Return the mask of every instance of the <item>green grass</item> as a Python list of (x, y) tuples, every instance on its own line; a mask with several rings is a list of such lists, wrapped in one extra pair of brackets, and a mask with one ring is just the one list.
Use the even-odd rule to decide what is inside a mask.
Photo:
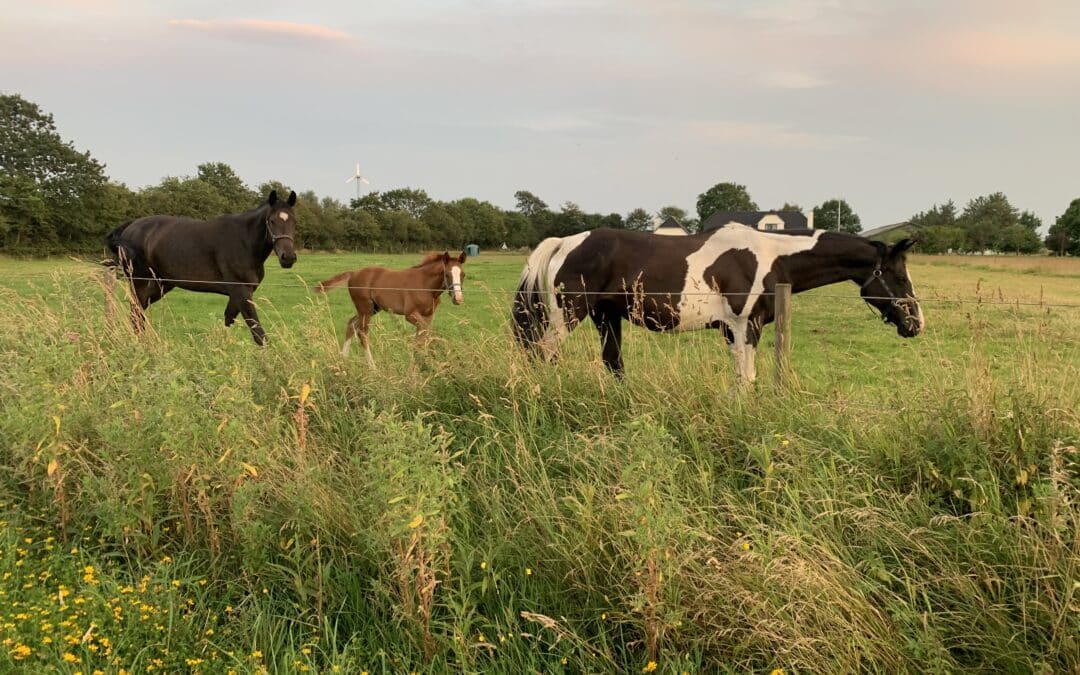
[(1018, 303), (1075, 303), (1077, 268), (1036, 274), (981, 259), (975, 268), (918, 258), (911, 268), (929, 322), (924, 336), (904, 341), (870, 313), (849, 284), (795, 297), (795, 387), (771, 385), (771, 330), (765, 331), (755, 390), (735, 396), (731, 358), (716, 331), (670, 336), (627, 330), (626, 381), (618, 384), (600, 367), (595, 329), (579, 328), (557, 367), (529, 363), (511, 342), (507, 307), (524, 257), (485, 254), (466, 265), (465, 306), (442, 305), (435, 321), (436, 345), (417, 355), (403, 318), (379, 314), (372, 336), (377, 369), (337, 353), (351, 305), (342, 290), (323, 298), (298, 287), (365, 264), (409, 265), (417, 256), (302, 255), (293, 271), (272, 268), (255, 298), (272, 343), (256, 349), (245, 327), (223, 327), (224, 298), (175, 291), (150, 310), (151, 332), (137, 339), (122, 316), (106, 322), (95, 269), (77, 261), (0, 261), (0, 423), (3, 599), (21, 603), (0, 611), (0, 670), (271, 672), (570, 672), (641, 671), (655, 660), (657, 672), (808, 671), (1072, 670), (1080, 663), (1076, 445), (1080, 445), (1080, 310)]

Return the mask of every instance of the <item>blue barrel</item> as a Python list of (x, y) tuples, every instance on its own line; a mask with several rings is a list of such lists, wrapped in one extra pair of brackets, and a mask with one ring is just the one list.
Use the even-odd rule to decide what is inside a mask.
[(475, 244), (470, 244), (465, 247), (465, 251), (468, 257), (475, 257), (479, 255), (479, 246)]

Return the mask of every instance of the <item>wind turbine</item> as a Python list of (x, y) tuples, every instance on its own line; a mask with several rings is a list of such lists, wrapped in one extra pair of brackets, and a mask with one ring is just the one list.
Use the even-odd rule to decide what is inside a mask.
[(369, 184), (368, 179), (361, 174), (360, 165), (356, 162), (355, 173), (345, 180), (346, 184), (355, 181), (356, 185), (357, 199), (358, 201), (360, 197), (360, 186), (361, 182), (366, 185)]

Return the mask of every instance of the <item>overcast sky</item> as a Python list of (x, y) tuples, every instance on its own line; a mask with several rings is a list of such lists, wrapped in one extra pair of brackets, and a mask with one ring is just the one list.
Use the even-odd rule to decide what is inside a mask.
[(555, 207), (570, 200), (591, 211), (618, 212), (675, 204), (693, 211), (697, 194), (720, 180), (744, 183), (761, 208), (776, 208), (788, 200), (809, 208), (837, 194), (848, 199), (868, 227), (894, 222), (950, 197), (958, 201), (999, 190), (1049, 223), (1080, 195), (1080, 3), (1075, 0), (713, 0), (422, 0), (298, 2), (294, 0), (0, 0), (0, 90), (20, 93), (54, 114), (61, 134), (105, 163), (110, 177), (138, 188), (169, 175), (190, 175), (201, 161), (227, 161), (251, 184), (271, 177), (344, 200), (354, 193), (344, 182), (358, 160), (376, 190), (411, 185), (443, 200), (472, 195), (509, 208), (517, 189), (529, 189)]

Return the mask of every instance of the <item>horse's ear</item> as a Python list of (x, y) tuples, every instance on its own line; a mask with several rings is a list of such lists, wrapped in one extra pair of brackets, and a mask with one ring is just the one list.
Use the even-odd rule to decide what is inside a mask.
[(287, 203), (289, 207), (293, 207), (295, 205), (297, 198), (295, 191), (290, 191), (290, 194), (288, 198)]
[(448, 251), (444, 251), (443, 258), (443, 260), (444, 264), (449, 262), (450, 257)]
[(467, 256), (466, 252), (462, 251), (458, 258), (458, 263), (463, 264), (466, 262)]
[(917, 242), (917, 238), (905, 238), (892, 246), (889, 252), (889, 257), (895, 257), (904, 254), (914, 246)]
[(275, 205), (278, 200), (278, 196), (276, 190), (272, 190), (268, 197), (268, 204), (271, 206)]

